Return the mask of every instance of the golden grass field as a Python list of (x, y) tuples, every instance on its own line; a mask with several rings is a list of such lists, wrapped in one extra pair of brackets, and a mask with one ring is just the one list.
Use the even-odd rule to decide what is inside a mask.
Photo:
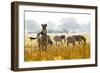
[[(90, 42), (89, 33), (80, 33), (85, 36), (87, 40), (87, 44), (84, 46), (85, 45), (80, 45), (76, 42), (75, 46), (74, 46), (71, 44), (70, 43), (68, 47), (67, 44), (63, 42), (63, 45), (59, 43), (56, 47), (56, 43), (55, 45), (54, 40), (53, 43), (52, 47), (51, 45), (48, 45), (48, 48), (46, 52), (44, 51), (40, 51), (38, 48), (37, 39), (31, 41), (28, 37), (31, 36), (36, 36), (36, 34), (30, 34), (32, 35), (26, 34), (25, 35), (25, 44), (24, 48), (25, 46), (24, 53), (24, 61), (28, 61), (26, 62), (33, 61), (40, 61), (55, 60), (66, 60), (79, 59), (83, 59), (90, 58), (90, 44), (89, 40)], [(67, 37), (74, 34), (81, 34), (79, 33), (65, 33), (67, 34), (63, 33), (63, 34), (67, 35), (65, 36)], [(49, 35), (51, 38), (53, 40), (53, 37), (56, 35), (61, 35), (59, 34), (49, 34)]]

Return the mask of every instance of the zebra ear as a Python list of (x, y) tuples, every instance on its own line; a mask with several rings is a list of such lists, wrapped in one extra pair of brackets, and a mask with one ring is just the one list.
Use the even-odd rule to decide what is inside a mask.
[(47, 26), (47, 24), (44, 25)]
[(42, 30), (40, 33), (43, 34)]
[(40, 25), (43, 26), (43, 24)]

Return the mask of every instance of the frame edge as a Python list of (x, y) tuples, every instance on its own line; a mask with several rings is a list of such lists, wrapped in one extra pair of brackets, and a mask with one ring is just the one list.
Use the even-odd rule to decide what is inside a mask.
[(18, 46), (18, 30), (17, 32), (18, 28), (18, 23), (17, 25), (18, 21), (18, 15), (17, 17), (18, 13), (17, 14), (18, 7), (16, 2), (11, 2), (11, 70), (13, 71), (17, 71), (18, 69), (18, 60), (17, 62), (18, 58), (18, 48), (17, 50)]

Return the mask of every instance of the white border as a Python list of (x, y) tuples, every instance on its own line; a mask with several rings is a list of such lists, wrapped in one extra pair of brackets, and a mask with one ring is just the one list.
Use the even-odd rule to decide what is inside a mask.
[[(75, 65), (90, 64), (95, 64), (95, 11), (91, 9), (83, 9), (69, 8), (64, 8), (50, 7), (35, 6), (26, 6), (20, 5), (19, 8), (19, 49), (18, 47), (19, 51), (19, 55), (18, 53), (19, 61), (18, 60), (19, 64), (19, 68), (26, 68), (30, 67), (28, 68), (33, 67), (31, 68), (38, 67), (42, 67), (55, 66), (70, 65)], [(59, 11), (58, 12), (64, 11), (62, 12), (75, 12), (79, 13), (77, 12), (84, 13), (90, 13), (91, 15), (91, 34), (90, 32), (91, 38), (91, 45), (92, 43), (91, 48), (91, 52), (90, 55), (91, 53), (91, 58), (90, 59), (86, 59), (74, 60), (66, 60), (60, 61), (62, 60), (58, 61), (44, 61), (38, 62), (40, 61), (34, 62), (24, 62), (24, 37), (23, 39), (24, 35), (24, 32), (23, 34), (24, 30), (24, 18), (23, 20), (24, 14), (23, 15), (24, 11), (25, 10), (34, 10), (39, 11), (37, 10), (42, 11), (46, 10), (51, 11), (57, 11), (55, 12)]]

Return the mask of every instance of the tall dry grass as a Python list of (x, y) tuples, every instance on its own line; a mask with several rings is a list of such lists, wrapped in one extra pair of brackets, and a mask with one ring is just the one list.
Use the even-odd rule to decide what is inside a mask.
[[(86, 33), (83, 35), (85, 36), (87, 40), (87, 44), (85, 45), (81, 44), (81, 45), (76, 42), (75, 46), (74, 46), (71, 44), (70, 43), (68, 47), (67, 44), (63, 42), (63, 44), (59, 43), (58, 43), (57, 47), (56, 45), (54, 41), (53, 41), (53, 45), (51, 46), (52, 45), (48, 45), (48, 48), (46, 52), (44, 51), (40, 51), (38, 48), (37, 40), (36, 39), (32, 41), (28, 38), (29, 36), (27, 33), (25, 36), (25, 42), (24, 57), (24, 61), (42, 61), (46, 60), (44, 61), (51, 60), (63, 60), (78, 59), (83, 59), (90, 58), (90, 47), (89, 40), (90, 42), (89, 35), (90, 34)], [(58, 34), (50, 34), (50, 36), (52, 39), (53, 40), (53, 37)], [(67, 34), (66, 38), (67, 37), (73, 35), (73, 34)], [(77, 33), (73, 33), (75, 34)], [(78, 32), (77, 34), (79, 34)]]

